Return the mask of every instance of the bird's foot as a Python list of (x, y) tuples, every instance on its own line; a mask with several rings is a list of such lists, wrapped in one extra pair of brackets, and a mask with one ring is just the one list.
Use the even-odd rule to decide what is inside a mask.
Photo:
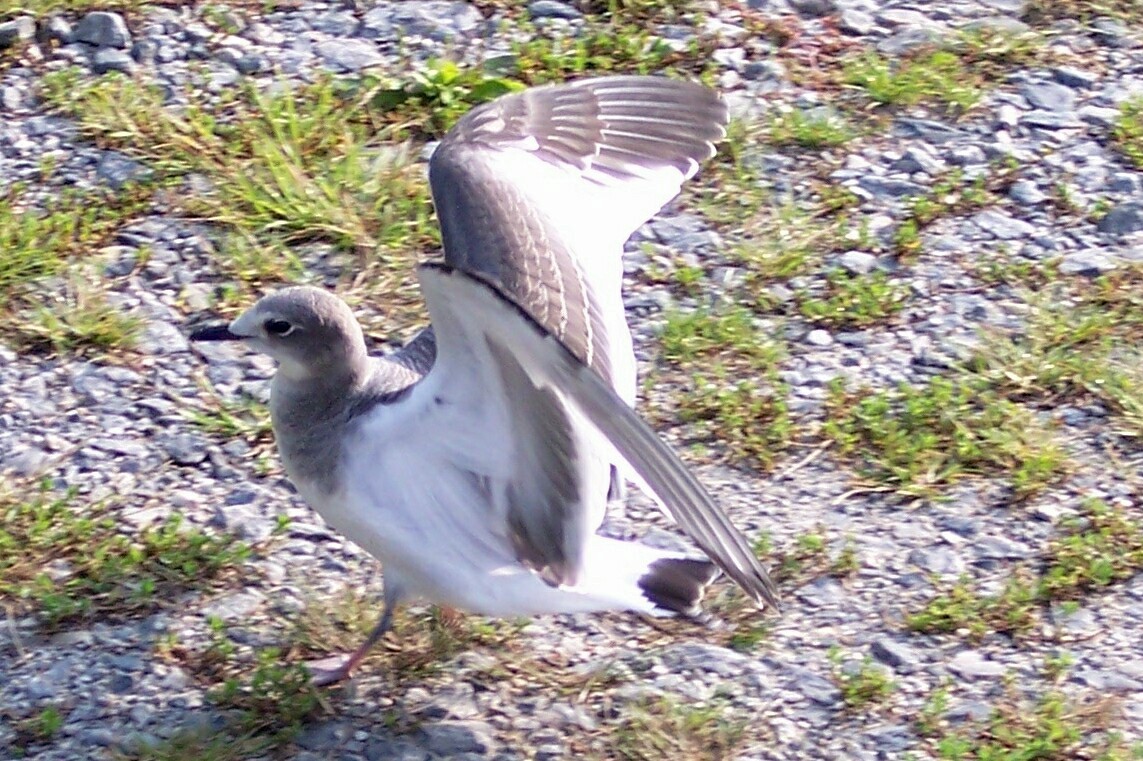
[(304, 662), (303, 666), (311, 674), (311, 684), (316, 687), (323, 687), (335, 685), (348, 679), (355, 664), (352, 657), (344, 655), (336, 655), (320, 659)]

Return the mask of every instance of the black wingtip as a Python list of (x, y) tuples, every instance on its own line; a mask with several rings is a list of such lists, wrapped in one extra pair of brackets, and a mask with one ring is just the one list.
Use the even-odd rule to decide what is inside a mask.
[(706, 588), (721, 572), (712, 561), (687, 558), (664, 558), (651, 563), (646, 574), (639, 579), (639, 586), (646, 598), (659, 609), (694, 618), (701, 617), (700, 604)]
[(227, 324), (219, 324), (198, 329), (191, 333), (189, 337), (191, 341), (217, 341), (240, 340), (243, 338), (231, 332)]

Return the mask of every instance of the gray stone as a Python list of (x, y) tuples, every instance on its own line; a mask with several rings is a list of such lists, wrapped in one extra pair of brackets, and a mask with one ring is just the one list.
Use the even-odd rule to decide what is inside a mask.
[(1092, 249), (1065, 255), (1059, 265), (1059, 271), (1066, 275), (1078, 275), (1094, 277), (1104, 274), (1116, 268), (1114, 261), (1106, 254), (1099, 250)]
[(899, 117), (894, 124), (894, 133), (907, 137), (917, 137), (929, 143), (939, 144), (964, 137), (965, 132), (938, 121), (911, 117)]
[(484, 754), (489, 752), (493, 746), (492, 737), (494, 733), (489, 725), (476, 721), (457, 721), (455, 722), (442, 722), (422, 726), (420, 731), (426, 742), (426, 746), (431, 753), (451, 758), (460, 754), (471, 753)]
[(801, 16), (807, 18), (820, 18), (834, 13), (837, 9), (836, 3), (832, 0), (788, 0), (790, 6)]
[(398, 4), (391, 12), (391, 25), (406, 35), (416, 35), (442, 42), (472, 32), (484, 19), (475, 7), (464, 2), (452, 2), (448, 0), (407, 0)]
[(202, 608), (203, 616), (207, 618), (216, 617), (225, 622), (231, 622), (240, 621), (247, 618), (261, 607), (264, 601), (264, 596), (259, 592), (252, 590), (230, 594), (216, 599)]
[(933, 27), (908, 27), (898, 31), (889, 37), (878, 42), (876, 48), (880, 53), (891, 56), (901, 56), (923, 47), (938, 43), (942, 37), (941, 31)]
[(1071, 67), (1053, 67), (1051, 71), (1053, 78), (1063, 86), (1080, 89), (1090, 88), (1097, 81), (1098, 76), (1092, 72), (1077, 68)]
[(958, 575), (964, 571), (964, 561), (953, 551), (944, 547), (934, 547), (930, 548), (917, 548), (911, 551), (908, 556), (908, 562), (930, 573), (945, 575)]
[(1030, 29), (1029, 25), (1017, 19), (1004, 16), (992, 16), (973, 20), (961, 27), (964, 32), (982, 32), (1015, 36), (1027, 33)]
[(827, 330), (820, 329), (816, 329), (809, 331), (806, 337), (806, 342), (811, 345), (821, 347), (825, 347), (833, 344), (833, 339)]
[(925, 193), (926, 189), (923, 185), (907, 180), (871, 175), (867, 175), (858, 180), (858, 185), (876, 198), (883, 199), (896, 199)]
[(972, 166), (986, 163), (986, 158), (985, 153), (979, 146), (973, 145), (964, 145), (962, 146), (956, 146), (947, 152), (948, 162), (956, 166)]
[(833, 707), (839, 705), (841, 701), (841, 692), (837, 685), (822, 675), (804, 668), (795, 668), (789, 673), (793, 680), (793, 687), (814, 703), (826, 707)]
[(365, 40), (346, 39), (333, 39), (320, 42), (315, 45), (315, 51), (325, 62), (331, 68), (346, 72), (354, 72), (371, 67), (380, 65), (384, 62), (384, 58), (375, 45)]
[(982, 230), (1001, 240), (1014, 240), (1027, 237), (1033, 234), (1035, 228), (1027, 222), (1014, 218), (1003, 212), (992, 209), (987, 209), (973, 216), (972, 221)]
[(136, 41), (131, 48), (131, 57), (141, 64), (149, 64), (154, 63), (159, 51), (159, 41), (149, 38)]
[(1036, 110), (1021, 116), (1020, 125), (1054, 130), (1076, 128), (1083, 126), (1083, 122), (1078, 119), (1074, 113), (1068, 112), (1059, 112), (1043, 110)]
[(1047, 200), (1047, 195), (1040, 190), (1036, 183), (1028, 180), (1018, 180), (1012, 184), (1008, 191), (1009, 197), (1022, 204), (1032, 206), (1040, 204)]
[(874, 19), (866, 12), (853, 8), (846, 8), (841, 11), (838, 18), (838, 28), (845, 33), (859, 36), (863, 36), (872, 32), (876, 27)]
[(935, 175), (944, 170), (944, 163), (929, 151), (916, 146), (909, 146), (904, 151), (901, 157), (890, 167), (894, 171), (901, 171), (910, 173), (919, 172)]
[(123, 17), (119, 13), (99, 11), (95, 11), (84, 16), (76, 26), (74, 30), (74, 40), (84, 42), (98, 47), (119, 48), (127, 48), (130, 43), (131, 37)]
[(392, 738), (380, 737), (369, 740), (364, 749), (364, 755), (367, 761), (430, 761), (431, 753), (412, 741), (400, 738)]
[(853, 250), (844, 253), (838, 259), (838, 264), (844, 269), (851, 274), (858, 275), (867, 275), (873, 270), (877, 263), (876, 257), (868, 252)]
[(914, 10), (889, 8), (876, 13), (876, 21), (890, 28), (901, 27), (922, 27), (931, 26), (935, 23), (923, 13)]
[(49, 39), (57, 41), (64, 45), (71, 44), (74, 40), (74, 31), (72, 26), (63, 16), (53, 16), (48, 19), (46, 26), (46, 32)]
[(357, 18), (351, 13), (343, 11), (329, 11), (318, 16), (311, 25), (314, 30), (336, 37), (349, 37), (354, 35), (359, 25)]
[(129, 74), (135, 70), (135, 63), (130, 54), (125, 51), (112, 48), (100, 48), (94, 52), (91, 58), (92, 71), (97, 74), (102, 74), (114, 71)]
[(137, 341), (136, 348), (144, 354), (159, 355), (165, 355), (189, 351), (190, 346), (186, 337), (179, 328), (169, 322), (161, 321), (148, 321), (145, 326), (141, 335)]
[(1101, 107), (1091, 104), (1080, 107), (1076, 113), (1083, 122), (1108, 127), (1115, 123), (1120, 118), (1120, 113), (1119, 109)]
[(1006, 668), (1002, 664), (986, 659), (980, 651), (970, 650), (965, 650), (956, 654), (949, 664), (949, 669), (964, 678), (973, 680), (978, 679), (989, 679), (1003, 676), (1006, 672)]
[(206, 458), (206, 441), (202, 436), (186, 433), (177, 433), (165, 439), (163, 443), (163, 448), (171, 459), (177, 464), (191, 466), (201, 464)]
[(550, 18), (577, 19), (582, 17), (582, 12), (569, 4), (555, 0), (535, 0), (528, 4), (528, 12), (532, 18)]
[(871, 652), (873, 657), (901, 673), (913, 673), (922, 665), (922, 659), (919, 653), (909, 646), (886, 637), (875, 639), (871, 646)]
[(331, 751), (344, 745), (353, 735), (353, 726), (347, 723), (336, 721), (328, 721), (308, 726), (296, 736), (294, 742), (303, 749), (311, 751)]
[(664, 664), (669, 668), (676, 671), (708, 671), (726, 677), (738, 675), (751, 668), (751, 659), (743, 654), (720, 646), (699, 642), (685, 642), (670, 646), (662, 652), (661, 657)]
[(1101, 232), (1113, 235), (1125, 235), (1143, 230), (1143, 203), (1136, 201), (1129, 201), (1121, 204), (1112, 209), (1097, 222), (1097, 228)]
[(21, 109), (24, 104), (24, 94), (22, 90), (17, 87), (11, 86), (6, 86), (0, 89), (0, 108), (9, 111), (16, 111)]
[(1107, 183), (1109, 188), (1114, 192), (1132, 195), (1143, 193), (1143, 179), (1138, 172), (1116, 172), (1110, 178)]
[(0, 50), (32, 39), (35, 35), (36, 28), (34, 18), (27, 16), (22, 16), (10, 21), (0, 23)]
[(978, 538), (975, 547), (978, 556), (983, 558), (1000, 559), (1023, 559), (1031, 556), (1034, 551), (1026, 544), (1001, 536), (986, 536)]
[(1027, 0), (982, 0), (982, 4), (988, 7), (1006, 14), (1017, 16), (1022, 16), (1025, 12), (1027, 4)]
[(1021, 91), (1024, 96), (1034, 108), (1042, 109), (1055, 112), (1070, 112), (1074, 108), (1076, 96), (1072, 89), (1064, 85), (1052, 82), (1025, 84)]
[(120, 190), (128, 184), (134, 182), (145, 182), (153, 176), (153, 172), (141, 163), (122, 154), (114, 151), (103, 151), (96, 169), (96, 177), (104, 184), (114, 190)]

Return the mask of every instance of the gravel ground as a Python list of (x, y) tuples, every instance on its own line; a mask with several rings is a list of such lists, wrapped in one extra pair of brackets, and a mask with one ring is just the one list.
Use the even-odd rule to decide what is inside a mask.
[[(857, 488), (853, 471), (827, 451), (794, 448), (771, 473), (698, 462), (697, 473), (745, 531), (788, 549), (808, 532), (824, 534), (834, 552), (846, 540), (859, 560), (856, 573), (787, 581), (783, 615), (764, 614), (765, 633), (754, 648), (731, 648), (725, 636), (688, 624), (655, 624), (625, 616), (547, 617), (513, 625), (441, 656), (436, 668), (401, 674), (388, 662), (400, 645), (369, 662), (347, 689), (331, 691), (290, 740), (249, 757), (387, 759), (617, 757), (639, 745), (647, 757), (722, 756), (755, 759), (894, 759), (939, 757), (918, 723), (939, 688), (950, 696), (938, 712), (947, 729), (987, 718), (996, 707), (1053, 689), (1079, 704), (1111, 697), (1115, 727), (1127, 743), (1143, 742), (1143, 576), (1049, 610), (1037, 634), (1017, 641), (993, 632), (978, 640), (910, 633), (902, 619), (931, 596), (933, 577), (999, 586), (1058, 532), (1060, 520), (1093, 496), (1139, 517), (1142, 455), (1129, 445), (1109, 458), (1109, 416), (1099, 405), (1079, 403), (1047, 412), (1074, 464), (1067, 479), (1018, 506), (999, 482), (964, 481), (943, 501), (905, 501), (877, 489)], [(224, 347), (190, 347), (185, 336), (219, 281), (212, 227), (156, 212), (125, 224), (105, 258), (113, 302), (146, 321), (136, 349), (115, 359), (23, 353), (0, 336), (0, 467), (18, 484), (46, 477), (85, 504), (105, 502), (131, 531), (180, 513), (192, 525), (235, 534), (258, 548), (237, 577), (206, 591), (188, 591), (142, 616), (102, 614), (51, 631), (36, 616), (11, 614), (0, 638), (0, 756), (52, 759), (148, 757), (139, 750), (187, 728), (221, 727), (227, 712), (210, 694), (220, 679), (201, 663), (222, 626), (239, 659), (285, 641), (307, 607), (327, 612), (349, 593), (376, 591), (379, 568), (369, 557), (328, 530), (290, 490), (264, 440), (207, 433), (182, 413), (205, 407), (209, 387), (224, 399), (264, 395), (268, 362)], [(940, 219), (924, 230), (922, 252), (906, 266), (857, 250), (830, 255), (849, 272), (886, 269), (910, 294), (901, 314), (867, 329), (827, 330), (790, 317), (772, 322), (789, 349), (780, 369), (796, 422), (817, 419), (830, 378), (878, 388), (926, 380), (974, 345), (982, 328), (1019, 326), (1027, 309), (1010, 286), (983, 284), (974, 265), (987, 258), (1026, 264), (1052, 260), (1064, 276), (1090, 277), (1143, 262), (1143, 176), (1107, 144), (1119, 103), (1143, 92), (1143, 46), (1130, 24), (1101, 20), (1050, 26), (1050, 60), (1009, 67), (971, 113), (956, 121), (938, 109), (904, 108), (878, 133), (833, 150), (828, 178), (856, 194), (872, 235), (889, 235), (904, 213), (903, 200), (955, 167), (974, 178), (1011, 156), (1016, 175), (988, 207)], [(437, 0), (341, 5), (305, 1), (273, 9), (184, 6), (119, 14), (81, 13), (0, 22), (0, 45), (19, 44), (0, 72), (0, 191), (21, 183), (47, 195), (68, 187), (120, 187), (148, 167), (82, 139), (72, 121), (49, 112), (36, 93), (43, 72), (77, 64), (92, 76), (116, 70), (175, 89), (190, 80), (217, 94), (242, 84), (312, 79), (318, 72), (350, 73), (451, 52), (472, 61), (502, 53), (517, 29), (494, 6)], [(826, 41), (898, 54), (969, 26), (1021, 31), (1022, 0), (985, 0), (943, 3), (754, 0), (711, 4), (706, 28), (719, 35), (715, 79), (738, 114), (764, 112), (778, 103), (813, 108), (823, 96), (743, 26), (743, 13), (798, 30), (788, 53), (800, 62)], [(666, 252), (704, 264), (713, 282), (740, 276), (719, 232), (683, 205), (670, 208), (635, 237), (628, 264), (630, 313), (645, 372), (656, 366), (663, 307), (698, 303), (649, 277), (650, 261)], [(722, 717), (747, 729), (729, 748), (653, 749), (646, 697), (666, 696), (673, 707), (717, 705)], [(857, 709), (846, 701), (834, 652), (850, 663), (866, 658), (896, 684), (889, 698)], [(777, 151), (759, 156), (762, 180), (779, 193), (802, 199), (819, 169)], [(671, 537), (645, 501), (634, 496), (611, 530)], [(558, 0), (537, 0), (527, 7), (548, 25), (576, 27), (581, 13)], [(28, 741), (27, 722), (48, 707), (58, 708), (63, 722), (47, 739)], [(1102, 206), (1100, 220), (1057, 213), (1061, 187), (1079, 207)], [(1065, 650), (1075, 662), (1053, 687), (1044, 678), (1045, 663)], [(683, 47), (694, 30), (677, 24), (658, 31)], [(423, 633), (426, 612), (417, 610), (403, 625)], [(217, 12), (233, 14), (233, 33), (218, 31)]]

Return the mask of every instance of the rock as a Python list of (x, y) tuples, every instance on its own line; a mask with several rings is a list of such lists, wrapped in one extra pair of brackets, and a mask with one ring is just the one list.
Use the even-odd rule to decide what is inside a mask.
[(465, 35), (473, 31), (484, 19), (475, 7), (464, 2), (452, 2), (448, 0), (406, 0), (397, 4), (391, 12), (391, 26), (405, 35), (416, 35), (443, 42), (456, 37)]
[(867, 35), (875, 29), (876, 25), (874, 20), (868, 13), (854, 8), (845, 8), (840, 14), (838, 20), (838, 26), (839, 30), (848, 34), (859, 36)]
[(871, 646), (871, 652), (873, 657), (901, 673), (913, 673), (922, 665), (922, 659), (918, 652), (909, 646), (886, 637), (875, 639)]
[(412, 741), (397, 737), (390, 738), (384, 737), (370, 739), (364, 750), (364, 754), (367, 761), (430, 761), (432, 754)]
[(294, 742), (301, 748), (311, 751), (333, 751), (343, 745), (352, 737), (353, 729), (348, 723), (337, 721), (327, 721), (307, 726), (295, 737)]
[(889, 167), (892, 172), (904, 172), (912, 174), (918, 172), (935, 175), (941, 172), (944, 168), (944, 163), (931, 153), (916, 146), (908, 146), (900, 158)]
[(131, 37), (123, 17), (119, 13), (99, 11), (95, 11), (84, 16), (76, 26), (74, 30), (74, 40), (83, 42), (103, 48), (127, 48), (130, 43)]
[(1043, 110), (1036, 110), (1021, 116), (1020, 125), (1056, 130), (1082, 127), (1083, 123), (1072, 112), (1058, 112)]
[(1023, 205), (1032, 206), (1040, 204), (1047, 200), (1047, 195), (1040, 190), (1036, 183), (1028, 180), (1018, 180), (1012, 184), (1008, 191), (1009, 197)]
[(972, 221), (981, 229), (1002, 240), (1013, 240), (1027, 237), (1035, 233), (1035, 228), (1028, 223), (1014, 218), (1001, 211), (990, 209), (978, 213), (972, 217)]
[(178, 464), (191, 466), (201, 464), (206, 458), (206, 451), (207, 441), (202, 437), (197, 435), (185, 433), (177, 433), (165, 439), (162, 445), (171, 460)]
[(814, 703), (824, 707), (833, 707), (839, 705), (841, 701), (841, 692), (837, 685), (822, 675), (804, 668), (796, 668), (791, 670), (790, 675), (793, 679), (793, 687)]
[(1069, 87), (1052, 82), (1026, 84), (1020, 91), (1034, 108), (1055, 112), (1069, 112), (1073, 110), (1076, 96), (1074, 91)]
[(899, 117), (894, 124), (894, 132), (906, 137), (917, 137), (929, 143), (939, 144), (964, 137), (964, 132), (938, 121), (909, 117)]
[(1051, 71), (1053, 78), (1060, 84), (1071, 88), (1084, 89), (1089, 88), (1097, 81), (1098, 77), (1096, 74), (1085, 70), (1072, 67), (1053, 67)]
[(486, 754), (493, 748), (492, 737), (494, 733), (490, 726), (480, 721), (455, 721), (424, 725), (420, 731), (424, 738), (428, 749), (432, 753), (449, 758), (467, 753)]
[(788, 0), (790, 6), (801, 16), (807, 18), (820, 18), (834, 13), (837, 9), (834, 0)]
[(698, 642), (685, 642), (670, 646), (663, 651), (661, 655), (664, 665), (673, 670), (682, 671), (708, 671), (726, 677), (735, 676), (750, 668), (751, 659), (742, 653), (719, 646)]
[(911, 551), (908, 556), (908, 562), (929, 573), (945, 575), (958, 575), (964, 571), (964, 561), (953, 551), (944, 547), (933, 547), (929, 548), (918, 548)]
[(806, 337), (806, 342), (811, 345), (821, 347), (829, 346), (833, 344), (833, 339), (827, 330), (820, 329), (816, 329), (809, 331)]
[(62, 16), (53, 16), (48, 19), (46, 27), (46, 32), (49, 39), (57, 41), (64, 45), (71, 44), (74, 40), (74, 30), (71, 24)]
[(94, 52), (91, 58), (91, 65), (94, 73), (101, 74), (116, 71), (126, 74), (133, 73), (136, 64), (128, 52), (110, 48), (100, 48)]
[(343, 39), (330, 39), (318, 43), (315, 47), (315, 51), (326, 63), (331, 68), (346, 72), (355, 72), (367, 68), (380, 65), (384, 62), (384, 58), (375, 45), (365, 40)]
[(853, 250), (844, 253), (838, 259), (838, 264), (849, 273), (855, 275), (867, 275), (873, 270), (877, 263), (876, 257), (868, 252)]
[(152, 177), (153, 173), (150, 169), (139, 162), (115, 151), (104, 151), (96, 168), (96, 177), (113, 190), (120, 190), (130, 182), (144, 182)]
[(202, 613), (205, 618), (217, 617), (224, 622), (230, 623), (246, 619), (258, 609), (263, 603), (265, 598), (260, 592), (250, 590), (230, 594), (213, 600), (202, 609)]
[(1006, 672), (1006, 668), (1001, 664), (986, 659), (980, 652), (973, 650), (965, 650), (958, 653), (949, 664), (949, 669), (966, 679), (981, 679), (1002, 677)]
[(136, 41), (132, 46), (130, 53), (132, 58), (139, 63), (144, 65), (154, 63), (157, 57), (159, 48), (159, 43), (153, 39), (144, 39)]
[(164, 355), (189, 351), (190, 346), (188, 341), (179, 328), (169, 322), (161, 321), (148, 321), (145, 326), (142, 334), (137, 341), (136, 348), (143, 354)]
[(535, 0), (528, 4), (528, 12), (532, 18), (550, 18), (577, 19), (582, 17), (582, 12), (569, 4), (555, 0)]
[(892, 199), (924, 194), (927, 190), (924, 186), (911, 181), (872, 175), (866, 175), (858, 180), (858, 185), (876, 198), (883, 199)]
[(34, 19), (29, 16), (22, 16), (10, 21), (0, 23), (0, 50), (13, 46), (18, 43), (30, 40), (35, 36), (36, 29)]
[(1059, 265), (1059, 271), (1066, 275), (1079, 275), (1091, 277), (1096, 277), (1115, 269), (1116, 265), (1108, 255), (1099, 250), (1092, 249), (1065, 255)]
[(1101, 232), (1113, 235), (1125, 235), (1143, 230), (1143, 202), (1130, 201), (1121, 204), (1112, 209), (1097, 222), (1097, 229)]

